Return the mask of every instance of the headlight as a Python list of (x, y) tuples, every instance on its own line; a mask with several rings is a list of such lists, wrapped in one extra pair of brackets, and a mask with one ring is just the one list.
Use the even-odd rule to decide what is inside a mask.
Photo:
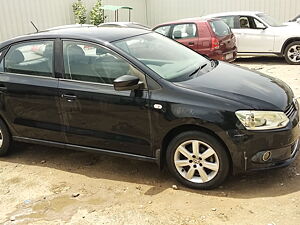
[(234, 112), (238, 118), (247, 130), (263, 130), (276, 129), (284, 127), (288, 124), (289, 120), (287, 116), (282, 112), (274, 111), (254, 111), (243, 110), (239, 111)]

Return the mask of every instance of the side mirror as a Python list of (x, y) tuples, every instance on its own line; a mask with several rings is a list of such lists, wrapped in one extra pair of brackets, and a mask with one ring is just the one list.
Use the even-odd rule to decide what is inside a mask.
[(134, 90), (139, 88), (139, 78), (136, 77), (131, 75), (123, 75), (123, 76), (116, 78), (113, 83), (114, 87), (115, 90), (117, 91)]

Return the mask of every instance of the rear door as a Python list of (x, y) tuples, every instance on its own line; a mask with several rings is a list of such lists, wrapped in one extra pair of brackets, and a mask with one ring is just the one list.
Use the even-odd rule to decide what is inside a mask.
[(197, 25), (194, 23), (183, 23), (179, 24), (174, 24), (173, 27), (171, 34), (171, 38), (177, 41), (194, 50), (199, 52), (199, 48), (198, 31)]
[(118, 77), (129, 74), (139, 77), (145, 84), (145, 76), (120, 56), (104, 47), (90, 43), (79, 41), (73, 41), (63, 40), (64, 78), (59, 81), (59, 86), (61, 98), (60, 102), (64, 115), (64, 123), (66, 127), (66, 140), (67, 144), (78, 145), (87, 147), (103, 149), (150, 156), (150, 125), (148, 107), (148, 91), (145, 89), (138, 91), (115, 91), (113, 85), (113, 80)]
[(0, 93), (1, 105), (0, 112), (10, 126), (13, 135), (27, 138), (53, 141), (64, 142), (64, 137), (61, 125), (61, 119), (58, 101), (58, 80), (54, 75), (54, 40), (35, 40), (16, 44), (11, 46), (1, 62), (0, 71)]

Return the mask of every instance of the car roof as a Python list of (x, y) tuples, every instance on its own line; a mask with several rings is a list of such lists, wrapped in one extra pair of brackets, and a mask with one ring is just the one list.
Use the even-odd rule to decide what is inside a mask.
[(76, 27), (73, 26), (69, 27), (64, 27), (66, 28), (61, 27), (50, 29), (36, 33), (22, 36), (11, 39), (0, 44), (0, 48), (15, 42), (23, 41), (33, 39), (61, 38), (72, 39), (76, 39), (94, 41), (107, 42), (111, 42), (123, 39), (148, 33), (153, 31), (144, 29), (123, 27), (106, 27), (86, 26), (82, 26)]
[(181, 23), (189, 23), (206, 22), (212, 20), (219, 20), (216, 18), (210, 18), (198, 17), (194, 17), (192, 18), (187, 18), (171, 21), (156, 25), (154, 28), (165, 25), (167, 25)]
[(213, 17), (226, 16), (239, 15), (243, 15), (247, 16), (247, 15), (251, 16), (255, 16), (253, 15), (264, 13), (260, 11), (232, 11), (230, 12), (226, 12), (211, 14), (201, 17), (204, 18), (209, 18)]

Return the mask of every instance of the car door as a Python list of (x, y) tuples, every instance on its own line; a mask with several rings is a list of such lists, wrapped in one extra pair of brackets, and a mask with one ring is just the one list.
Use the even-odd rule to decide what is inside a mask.
[(18, 136), (24, 138), (45, 140), (49, 141), (64, 142), (64, 138), (61, 124), (62, 120), (58, 103), (58, 80), (54, 75), (54, 71), (53, 67), (54, 63), (54, 40), (33, 40), (11, 45), (9, 49), (1, 62), (0, 71), (0, 95), (1, 107), (0, 112), (10, 126), (13, 136)]
[(66, 129), (66, 143), (69, 144), (129, 153), (144, 155), (151, 155), (150, 150), (150, 128), (148, 106), (148, 92), (145, 85), (143, 90), (135, 91), (115, 91), (113, 85), (113, 79), (127, 74), (137, 76), (146, 84), (144, 75), (121, 57), (107, 48), (97, 45), (80, 41), (73, 41), (63, 40), (64, 78), (59, 81), (59, 86), (61, 97), (60, 103), (63, 111)]
[(267, 27), (267, 26), (257, 19), (253, 17), (249, 16), (240, 16), (239, 19), (239, 28), (234, 29), (233, 31), (238, 41), (238, 52), (247, 52), (264, 53), (273, 52), (274, 50), (274, 44), (275, 36), (272, 31), (272, 30)]
[(179, 24), (175, 24), (172, 29), (171, 34), (171, 38), (184, 45), (194, 50), (199, 52), (199, 48), (198, 32), (197, 25), (194, 23), (183, 23)]

